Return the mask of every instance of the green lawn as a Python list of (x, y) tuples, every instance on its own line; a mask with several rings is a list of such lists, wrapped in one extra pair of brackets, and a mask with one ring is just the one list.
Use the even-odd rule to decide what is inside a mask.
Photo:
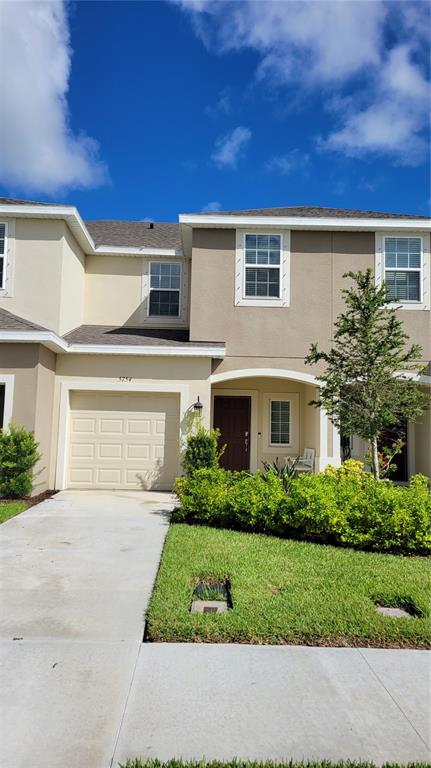
[[(388, 647), (430, 647), (431, 625), (429, 600), (431, 581), (431, 563), (426, 558), (376, 554), (251, 534), (174, 523), (169, 530), (148, 615), (147, 636), (153, 641), (232, 642), (274, 644), (344, 645)], [(229, 578), (234, 609), (224, 614), (190, 614), (189, 609), (193, 589), (197, 578)], [(394, 619), (376, 613), (374, 601), (396, 606), (400, 599), (415, 605), (423, 617)]]
[[(375, 764), (370, 762), (342, 761), (336, 763), (329, 761), (319, 761), (301, 762), (287, 761), (283, 763), (279, 762), (267, 761), (261, 762), (234, 760), (229, 762), (215, 761), (183, 761), (179, 759), (174, 759), (164, 762), (154, 759), (144, 760), (137, 759), (128, 761), (124, 764), (120, 764), (119, 768), (374, 768)], [(404, 768), (430, 768), (426, 763), (406, 763)], [(400, 764), (396, 763), (385, 763), (381, 768), (401, 768)]]
[(29, 507), (29, 503), (25, 501), (6, 501), (4, 502), (0, 500), (0, 523), (2, 523), (14, 516), (22, 512)]

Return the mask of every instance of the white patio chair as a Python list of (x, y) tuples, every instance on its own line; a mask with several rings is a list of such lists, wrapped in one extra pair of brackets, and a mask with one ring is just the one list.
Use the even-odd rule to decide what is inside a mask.
[(311, 448), (305, 448), (303, 456), (300, 456), (295, 468), (296, 472), (314, 472), (315, 450)]

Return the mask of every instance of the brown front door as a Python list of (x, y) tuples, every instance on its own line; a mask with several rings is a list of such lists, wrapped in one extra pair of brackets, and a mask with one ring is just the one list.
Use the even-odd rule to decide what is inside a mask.
[(226, 469), (235, 470), (248, 470), (250, 466), (249, 452), (250, 448), (250, 426), (251, 398), (242, 396), (214, 396), (214, 427), (219, 429), (221, 433), (220, 445), (226, 444), (226, 448), (220, 460), (220, 465)]

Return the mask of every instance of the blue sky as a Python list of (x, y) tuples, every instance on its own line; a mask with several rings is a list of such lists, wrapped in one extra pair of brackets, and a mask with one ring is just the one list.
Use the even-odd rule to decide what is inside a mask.
[(115, 218), (175, 220), (179, 212), (304, 204), (430, 214), (429, 124), (429, 7), (427, 3), (393, 2), (221, 2), (217, 0), (170, 2), (80, 2), (66, 5), (59, 0), (51, 3), (8, 3), (3, 27), (2, 102), (5, 106), (0, 131), (0, 194), (75, 203), (85, 218)]

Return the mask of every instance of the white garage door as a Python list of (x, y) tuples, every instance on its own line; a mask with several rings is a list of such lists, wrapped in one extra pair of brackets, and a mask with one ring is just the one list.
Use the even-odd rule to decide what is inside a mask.
[(133, 489), (150, 489), (167, 490), (172, 488), (174, 480), (179, 470), (179, 398), (173, 395), (132, 393), (72, 392), (71, 397), (69, 462), (68, 460), (68, 488)]

